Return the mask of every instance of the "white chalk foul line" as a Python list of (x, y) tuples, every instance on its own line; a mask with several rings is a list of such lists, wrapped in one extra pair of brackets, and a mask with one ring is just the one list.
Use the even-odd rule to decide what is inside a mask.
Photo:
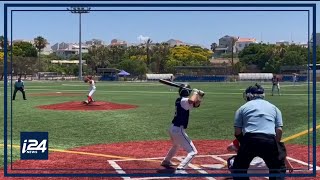
[[(164, 157), (154, 157), (150, 158), (138, 158), (122, 159), (116, 159), (112, 161), (114, 161), (118, 162), (123, 161), (146, 161), (151, 160), (164, 159)], [(197, 155), (195, 156), (199, 158), (204, 157), (209, 157), (213, 155)], [(217, 156), (227, 156), (236, 155), (234, 154), (222, 154), (220, 155)], [(176, 158), (184, 158), (184, 156), (176, 156)]]
[[(312, 165), (307, 163), (300, 160), (299, 160), (289, 157), (286, 158), (292, 161), (296, 162), (302, 165), (309, 166), (310, 168), (314, 168), (313, 167)], [(316, 169), (317, 171), (320, 170), (320, 167), (318, 166), (316, 166)], [(306, 170), (308, 170), (307, 168)]]
[[(140, 158), (124, 159), (108, 160), (109, 164), (115, 169), (118, 174), (126, 174), (126, 172), (115, 162), (134, 161), (144, 161), (162, 159), (165, 157), (154, 157), (152, 158)], [(196, 157), (200, 158), (203, 157), (210, 157), (219, 161), (223, 163), (219, 168), (223, 168), (226, 162), (227, 161), (220, 157), (226, 157), (231, 156), (236, 154), (222, 154), (220, 155), (197, 155)], [(121, 177), (125, 180), (129, 180), (127, 179), (134, 180), (146, 180), (161, 179), (176, 178), (174, 177), (149, 177), (139, 178)], [(197, 171), (202, 174), (208, 174), (208, 172), (191, 163), (190, 162), (189, 167)], [(302, 165), (307, 166), (309, 165), (310, 168), (313, 168), (313, 166), (305, 162), (291, 157), (287, 157), (289, 160), (298, 163)], [(181, 162), (182, 161), (184, 156), (179, 156), (174, 158)], [(215, 178), (211, 177), (204, 177), (207, 179), (211, 180), (215, 180)], [(209, 167), (208, 168), (212, 166), (212, 164), (206, 164), (205, 166)], [(316, 170), (319, 171), (320, 167), (316, 165)], [(304, 170), (298, 169), (300, 170), (294, 170), (297, 171), (306, 171)], [(311, 170), (309, 169), (305, 168), (307, 169), (305, 170)], [(216, 165), (218, 164), (213, 164)]]
[[(125, 174), (127, 173), (123, 170), (122, 169), (114, 160), (108, 160), (108, 163), (115, 169), (118, 174)], [(125, 180), (132, 179), (130, 177), (121, 177)]]
[[(196, 166), (191, 163), (189, 163), (188, 166), (202, 174), (208, 174), (208, 172), (204, 170), (198, 169), (200, 168)], [(215, 178), (211, 177), (205, 177), (206, 179), (211, 180), (217, 180)], [(175, 158), (178, 159), (180, 161), (184, 160), (182, 159), (184, 158)]]
[(180, 178), (178, 177), (146, 177), (140, 178), (142, 177), (138, 178), (131, 178), (131, 180), (148, 180), (161, 179), (165, 179), (176, 178)]

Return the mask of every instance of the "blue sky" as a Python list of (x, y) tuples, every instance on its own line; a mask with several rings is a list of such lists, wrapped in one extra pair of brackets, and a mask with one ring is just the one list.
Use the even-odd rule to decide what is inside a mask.
[[(233, 35), (242, 37), (255, 38), (259, 41), (269, 42), (273, 43), (277, 41), (284, 40), (298, 42), (307, 42), (307, 12), (211, 12), (153, 12), (92, 12), (88, 14), (84, 14), (82, 18), (82, 41), (94, 38), (102, 39), (108, 43), (115, 38), (124, 40), (130, 43), (138, 43), (138, 36), (150, 37), (155, 42), (159, 42), (166, 41), (172, 38), (181, 40), (185, 42), (199, 44), (209, 47), (212, 42), (218, 42), (219, 38), (225, 35)], [(14, 12), (13, 19), (13, 39), (32, 39), (39, 35), (43, 36), (52, 44), (59, 42), (78, 42), (78, 28), (79, 16), (68, 12)], [(320, 24), (320, 14), (318, 10), (317, 17), (317, 24)], [(3, 24), (3, 18), (0, 18), (0, 23)], [(316, 3), (319, 10), (320, 3)], [(2, 14), (3, 4), (1, 4), (1, 12)], [(4, 33), (1, 27), (0, 34)]]

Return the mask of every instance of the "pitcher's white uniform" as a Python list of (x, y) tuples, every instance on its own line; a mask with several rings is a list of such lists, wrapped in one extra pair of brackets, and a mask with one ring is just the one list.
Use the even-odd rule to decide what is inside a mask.
[(89, 80), (90, 88), (90, 90), (88, 96), (92, 97), (93, 95), (96, 90), (95, 81), (93, 80)]
[(91, 77), (87, 77), (86, 82), (89, 82), (90, 88), (89, 93), (87, 97), (87, 100), (83, 102), (87, 104), (88, 104), (95, 101), (93, 99), (92, 97), (96, 90), (95, 82), (94, 79), (93, 81)]
[(163, 165), (169, 165), (171, 161), (171, 160), (177, 152), (180, 146), (186, 151), (188, 152), (188, 154), (186, 158), (181, 162), (177, 168), (178, 170), (180, 169), (184, 169), (191, 161), (198, 152), (193, 143), (188, 136), (185, 131), (188, 125), (189, 117), (189, 110), (193, 109), (193, 104), (189, 104), (189, 98), (185, 97), (181, 97), (176, 99), (175, 105), (176, 109), (174, 118), (170, 127), (169, 132), (173, 145), (167, 154), (162, 164)]

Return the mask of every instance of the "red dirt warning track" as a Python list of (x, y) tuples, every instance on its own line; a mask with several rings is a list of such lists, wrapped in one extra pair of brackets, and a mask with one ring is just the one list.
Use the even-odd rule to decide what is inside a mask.
[[(173, 171), (160, 166), (160, 162), (166, 154), (171, 145), (171, 141), (145, 141), (141, 142), (132, 142), (108, 144), (101, 144), (75, 148), (66, 152), (49, 152), (49, 160), (33, 161), (20, 160), (13, 163), (11, 168), (8, 163), (8, 173), (20, 173), (47, 174), (68, 173), (73, 174), (77, 173), (104, 174), (153, 173), (151, 174), (172, 173)], [(200, 171), (191, 167), (185, 171), (189, 173), (197, 174), (206, 172), (211, 174), (222, 173), (230, 173), (226, 168), (216, 169), (205, 168), (206, 165), (221, 164), (230, 156), (226, 150), (226, 146), (231, 142), (221, 140), (217, 141), (207, 140), (197, 140), (193, 142), (197, 148), (199, 153), (193, 160), (191, 164), (200, 168), (205, 171)], [(288, 157), (295, 169), (307, 169), (308, 155), (307, 156), (308, 147), (304, 146), (287, 144), (288, 153)], [(50, 178), (33, 178), (29, 177), (13, 178), (4, 178), (2, 170), (0, 173), (0, 179), (11, 180), (29, 180), (33, 179), (40, 180), (46, 180)], [(71, 177), (60, 178), (54, 177), (53, 179), (63, 180), (72, 179), (78, 179), (82, 180), (89, 179), (109, 179), (118, 180), (125, 179), (120, 177), (106, 178), (69, 178)], [(215, 180), (219, 180), (226, 179), (221, 177), (209, 178), (202, 177), (192, 178), (172, 177), (172, 179), (183, 180), (181, 179), (194, 180), (198, 179), (203, 180), (208, 179)], [(179, 157), (183, 157), (187, 154), (181, 150), (177, 154), (178, 158), (173, 160), (176, 164), (180, 162)], [(309, 180), (320, 180), (320, 177), (316, 177), (308, 178), (304, 177), (298, 179)], [(312, 173), (309, 171), (305, 170), (302, 172), (295, 171), (294, 173)], [(129, 177), (134, 180), (142, 179), (144, 177)], [(317, 159), (317, 166), (320, 166), (320, 159)], [(250, 178), (256, 180), (266, 178)], [(149, 177), (148, 180), (158, 179)], [(297, 178), (285, 178), (291, 180)], [(320, 147), (317, 147), (318, 152)], [(21, 170), (23, 169), (30, 169), (28, 170)]]
[(90, 103), (89, 105), (83, 104), (82, 102), (76, 101), (71, 101), (73, 102), (68, 102), (56, 104), (47, 105), (37, 106), (37, 108), (49, 110), (60, 110), (79, 111), (88, 111), (107, 110), (117, 110), (132, 109), (138, 107), (134, 105), (124, 104), (120, 104), (109, 102), (99, 101)]

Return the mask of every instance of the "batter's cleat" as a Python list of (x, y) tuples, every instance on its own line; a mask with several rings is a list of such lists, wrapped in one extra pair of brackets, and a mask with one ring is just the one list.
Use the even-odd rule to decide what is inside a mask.
[(167, 167), (172, 166), (177, 166), (177, 164), (175, 164), (170, 161), (164, 161), (166, 160), (162, 161), (161, 166)]

